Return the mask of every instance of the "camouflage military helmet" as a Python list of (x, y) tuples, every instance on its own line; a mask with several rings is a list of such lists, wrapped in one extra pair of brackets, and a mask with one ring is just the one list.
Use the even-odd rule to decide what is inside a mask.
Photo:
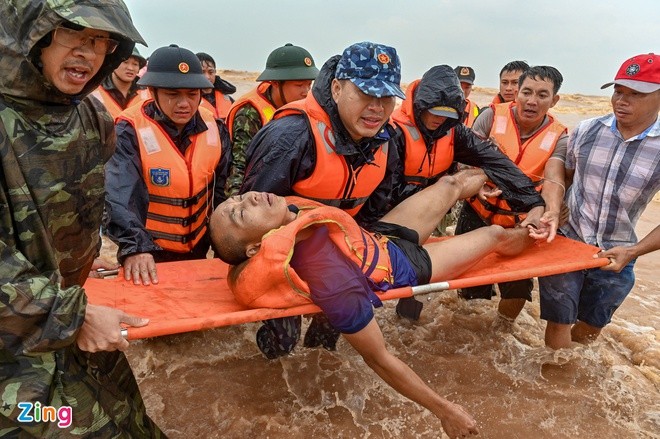
[(288, 43), (272, 51), (267, 60), (266, 64), (266, 68), (257, 79), (257, 81), (276, 81), (299, 80), (314, 80), (319, 72), (310, 53), (304, 48)]
[(162, 47), (154, 51), (149, 60), (147, 71), (138, 82), (138, 85), (160, 88), (173, 89), (201, 89), (212, 88), (213, 86), (203, 73), (200, 61), (192, 51), (173, 44), (167, 47)]

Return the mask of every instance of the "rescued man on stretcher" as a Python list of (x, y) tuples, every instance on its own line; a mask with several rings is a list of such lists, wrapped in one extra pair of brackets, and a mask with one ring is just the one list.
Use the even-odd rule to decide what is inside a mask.
[(230, 286), (238, 302), (251, 307), (283, 308), (312, 302), (321, 308), (330, 322), (358, 352), (375, 372), (399, 393), (427, 408), (439, 418), (446, 433), (452, 437), (478, 433), (476, 422), (462, 407), (443, 398), (429, 387), (404, 363), (387, 350), (372, 308), (382, 306), (377, 292), (393, 288), (425, 284), (429, 281), (458, 276), (491, 252), (507, 255), (517, 255), (537, 238), (547, 238), (549, 231), (545, 224), (535, 224), (533, 232), (524, 227), (505, 229), (494, 224), (447, 240), (426, 243), (438, 222), (456, 201), (477, 195), (488, 179), (481, 169), (469, 169), (440, 179), (437, 183), (410, 197), (390, 211), (369, 232), (359, 227), (351, 217), (340, 209), (297, 197), (282, 197), (267, 193), (251, 192), (230, 198), (217, 207), (210, 220), (211, 238), (217, 255), (232, 266), (229, 277)]

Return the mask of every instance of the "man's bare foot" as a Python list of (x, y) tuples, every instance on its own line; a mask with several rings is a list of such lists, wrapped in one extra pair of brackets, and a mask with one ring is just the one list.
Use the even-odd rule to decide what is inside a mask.
[(503, 229), (502, 238), (495, 250), (498, 254), (505, 256), (514, 256), (520, 253), (535, 242), (534, 238), (529, 237), (529, 232), (527, 228), (518, 227), (518, 228)]

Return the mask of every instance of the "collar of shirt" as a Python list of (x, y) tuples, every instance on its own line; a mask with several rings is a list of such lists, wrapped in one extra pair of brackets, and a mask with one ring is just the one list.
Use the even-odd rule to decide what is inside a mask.
[[(633, 137), (630, 139), (623, 139), (627, 141), (636, 140), (642, 140), (648, 136), (651, 137), (656, 137), (660, 136), (660, 118), (656, 118), (655, 122), (638, 135)], [(611, 116), (601, 121), (604, 125), (609, 126), (612, 133), (620, 138), (623, 138), (617, 127), (615, 122), (616, 118), (613, 114), (609, 115)]]

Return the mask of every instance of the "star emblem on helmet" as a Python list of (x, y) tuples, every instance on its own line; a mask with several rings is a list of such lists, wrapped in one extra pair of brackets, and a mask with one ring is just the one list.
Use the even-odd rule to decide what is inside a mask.
[(188, 73), (190, 69), (189, 65), (187, 63), (183, 62), (181, 62), (180, 64), (179, 62), (178, 68), (181, 73)]
[(387, 54), (383, 53), (380, 53), (377, 58), (379, 62), (380, 62), (383, 64), (387, 64), (390, 62), (390, 58)]
[(304, 64), (309, 67), (310, 66), (312, 65), (312, 61), (309, 57), (305, 57), (304, 60)]

